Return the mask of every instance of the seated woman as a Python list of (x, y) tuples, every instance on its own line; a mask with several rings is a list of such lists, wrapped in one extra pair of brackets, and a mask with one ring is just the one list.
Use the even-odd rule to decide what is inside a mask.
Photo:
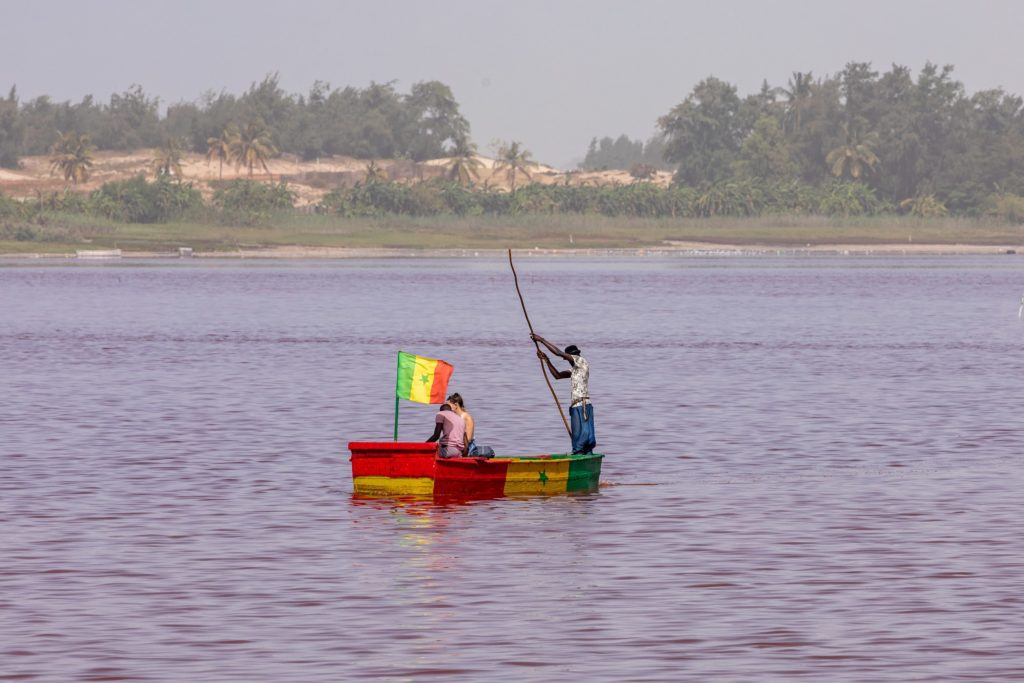
[(474, 439), (475, 427), (475, 423), (471, 414), (465, 410), (464, 401), (459, 393), (453, 393), (447, 397), (446, 402), (456, 414), (462, 418), (465, 424), (466, 455), (473, 456), (476, 446)]
[(453, 393), (446, 399), (447, 403), (457, 415), (463, 418), (465, 425), (466, 455), (469, 457), (493, 457), (494, 453), (492, 449), (486, 446), (480, 446), (475, 443), (475, 421), (471, 414), (465, 410), (464, 400), (459, 393)]

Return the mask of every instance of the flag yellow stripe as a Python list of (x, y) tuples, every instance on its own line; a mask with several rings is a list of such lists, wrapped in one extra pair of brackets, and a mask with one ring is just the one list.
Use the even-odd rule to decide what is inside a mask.
[(514, 461), (508, 464), (504, 488), (504, 495), (562, 493), (566, 492), (569, 475), (570, 461), (555, 462), (540, 460)]
[(415, 366), (410, 393), (409, 400), (422, 403), (430, 403), (430, 397), (437, 360), (416, 356), (415, 359)]

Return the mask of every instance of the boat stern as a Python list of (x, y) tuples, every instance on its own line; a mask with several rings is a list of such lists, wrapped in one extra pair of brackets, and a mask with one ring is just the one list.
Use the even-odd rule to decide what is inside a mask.
[(434, 491), (434, 468), (438, 453), (438, 443), (410, 442), (350, 442), (348, 446), (351, 453), (353, 487), (354, 493), (374, 495), (416, 495), (431, 496)]

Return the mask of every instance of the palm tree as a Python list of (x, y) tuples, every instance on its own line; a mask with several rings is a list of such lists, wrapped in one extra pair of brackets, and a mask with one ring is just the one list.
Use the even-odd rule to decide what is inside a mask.
[(248, 170), (248, 177), (252, 178), (254, 167), (260, 166), (269, 174), (270, 172), (266, 162), (268, 158), (276, 154), (278, 150), (274, 146), (269, 132), (263, 122), (254, 122), (246, 125), (230, 144), (231, 158), (236, 162), (236, 169), (245, 166)]
[(222, 179), (222, 171), (224, 162), (229, 161), (232, 157), (232, 149), (240, 135), (236, 125), (229, 123), (218, 137), (211, 137), (207, 139), (208, 149), (206, 155), (208, 165), (213, 159), (217, 159), (219, 163), (218, 179)]
[(181, 142), (175, 138), (168, 138), (157, 152), (157, 154), (152, 163), (153, 169), (156, 176), (173, 176), (179, 179), (183, 177), (183, 173), (181, 164), (182, 148)]
[(515, 192), (515, 183), (517, 172), (523, 173), (529, 179), (533, 179), (528, 170), (531, 154), (528, 150), (522, 148), (521, 143), (514, 141), (508, 144), (501, 144), (498, 149), (498, 157), (494, 166), (494, 173), (504, 171), (506, 178), (509, 182), (511, 191)]
[(812, 94), (813, 82), (813, 72), (794, 72), (788, 84), (788, 88), (783, 88), (781, 92), (787, 96), (786, 120), (792, 123), (792, 132), (796, 133), (800, 130), (802, 112), (808, 104)]
[(366, 184), (371, 184), (388, 181), (387, 175), (383, 168), (377, 164), (373, 159), (365, 166), (366, 178)]
[(836, 177), (842, 177), (847, 175), (856, 181), (872, 170), (878, 164), (879, 159), (873, 150), (876, 137), (871, 133), (863, 139), (847, 134), (847, 143), (830, 151), (826, 157), (826, 162), (830, 167), (832, 175)]
[(51, 173), (60, 169), (66, 182), (70, 180), (75, 185), (88, 179), (90, 168), (93, 164), (92, 153), (95, 149), (91, 144), (89, 136), (72, 132), (68, 133), (59, 133), (59, 138), (51, 148)]
[(899, 203), (900, 208), (907, 210), (914, 216), (925, 217), (943, 217), (948, 215), (948, 210), (944, 203), (933, 194), (923, 194), (916, 197), (906, 199)]
[(477, 146), (461, 136), (456, 142), (447, 166), (448, 177), (464, 187), (471, 185), (473, 180), (478, 179), (480, 169), (483, 165), (476, 155)]

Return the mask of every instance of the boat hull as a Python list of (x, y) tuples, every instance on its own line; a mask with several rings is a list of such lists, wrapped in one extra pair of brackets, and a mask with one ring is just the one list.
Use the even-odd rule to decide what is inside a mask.
[(350, 442), (353, 488), (357, 494), (387, 496), (405, 495), (462, 498), (487, 498), (521, 495), (545, 495), (597, 491), (603, 455), (546, 455), (514, 457), (440, 459), (436, 443), (408, 442)]

